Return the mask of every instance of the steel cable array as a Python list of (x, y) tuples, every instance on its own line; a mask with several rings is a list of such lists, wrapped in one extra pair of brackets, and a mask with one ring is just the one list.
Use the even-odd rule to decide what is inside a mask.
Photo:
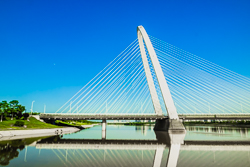
[[(158, 39), (154, 37), (149, 36), (157, 55), (164, 74), (177, 109), (178, 114), (227, 114), (250, 113), (250, 79), (206, 60)], [(138, 41), (135, 40), (120, 54), (99, 73), (71, 98), (59, 109), (55, 113), (80, 114), (137, 114), (142, 115), (155, 114), (145, 74), (139, 48)], [(151, 97), (154, 98), (159, 98), (161, 107), (165, 115), (167, 115), (166, 109), (152, 64), (148, 55), (149, 66), (152, 74), (158, 97)]]

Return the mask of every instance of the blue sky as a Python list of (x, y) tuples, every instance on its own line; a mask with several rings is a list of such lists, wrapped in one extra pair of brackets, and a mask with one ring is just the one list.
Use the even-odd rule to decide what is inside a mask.
[(138, 25), (143, 25), (147, 32), (151, 35), (208, 60), (250, 78), (250, 1), (211, 0), (207, 1), (194, 0), (188, 1), (173, 0), (155, 1), (82, 1), (45, 0), (41, 1), (32, 0), (26, 1), (0, 0), (0, 53), (1, 63), (0, 101), (16, 99), (30, 110), (31, 101), (35, 100), (34, 111), (43, 111), (43, 104), (47, 104), (47, 110), (52, 112), (57, 109), (100, 71), (133, 41), (137, 38), (136, 29)]

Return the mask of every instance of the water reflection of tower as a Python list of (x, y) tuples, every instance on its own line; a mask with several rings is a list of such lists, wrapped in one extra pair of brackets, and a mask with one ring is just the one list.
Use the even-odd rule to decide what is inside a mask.
[[(154, 126), (147, 126), (143, 125), (145, 126), (135, 126), (135, 130), (137, 131), (141, 131), (142, 134), (145, 135), (147, 134), (147, 131), (153, 131), (154, 130)], [(154, 122), (156, 121), (148, 120), (135, 120), (135, 122)]]
[(137, 131), (141, 131), (142, 134), (145, 135), (147, 134), (147, 130), (149, 130), (149, 127), (147, 126), (135, 126), (135, 130)]
[(147, 134), (148, 126), (142, 126), (142, 134), (145, 135)]
[(135, 126), (135, 130), (138, 131), (140, 131), (142, 129), (141, 126)]
[(155, 130), (154, 129), (154, 126), (150, 126), (151, 131)]

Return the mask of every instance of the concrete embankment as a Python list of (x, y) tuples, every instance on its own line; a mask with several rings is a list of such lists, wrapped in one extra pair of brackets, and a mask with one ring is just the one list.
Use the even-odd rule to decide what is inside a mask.
[(74, 127), (82, 130), (83, 129), (90, 128), (96, 125), (99, 125), (97, 124), (83, 125), (75, 125), (71, 124), (73, 125), (65, 124), (60, 122), (58, 123), (57, 124), (57, 125), (62, 126), (70, 127)]
[(37, 137), (50, 136), (65, 134), (69, 133), (73, 133), (79, 131), (80, 129), (73, 127), (67, 127), (63, 128), (59, 128), (47, 129), (43, 129), (25, 130), (16, 130), (4, 131), (0, 131), (0, 141), (7, 140), (11, 140), (27, 138)]
[(88, 125), (81, 125), (81, 126), (83, 129), (90, 128), (96, 125), (99, 125), (97, 124), (92, 124)]

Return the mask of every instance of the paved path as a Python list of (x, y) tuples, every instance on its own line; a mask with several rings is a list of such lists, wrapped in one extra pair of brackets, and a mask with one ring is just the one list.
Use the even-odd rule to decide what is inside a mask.
[(63, 134), (72, 133), (79, 131), (80, 129), (73, 127), (67, 127), (63, 128), (58, 128), (46, 129), (42, 129), (24, 130), (16, 130), (4, 131), (0, 131), (0, 141), (7, 140), (11, 140), (27, 138), (38, 137), (47, 136), (51, 136)]

